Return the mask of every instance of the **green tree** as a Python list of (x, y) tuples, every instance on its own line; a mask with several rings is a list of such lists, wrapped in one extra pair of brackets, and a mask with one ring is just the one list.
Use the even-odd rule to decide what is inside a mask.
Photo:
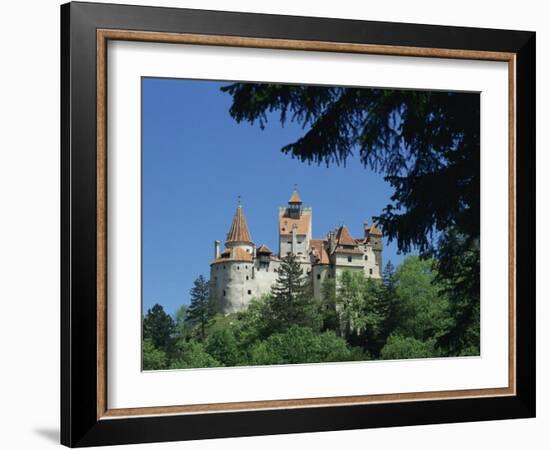
[(341, 338), (331, 331), (320, 333), (306, 327), (292, 326), (283, 333), (276, 333), (265, 340), (257, 343), (251, 350), (251, 365), (283, 364), (328, 362), (366, 359), (366, 355), (359, 349), (353, 349)]
[(247, 351), (255, 341), (266, 338), (270, 333), (270, 325), (271, 319), (270, 308), (271, 300), (270, 295), (265, 295), (261, 297), (252, 299), (247, 308), (234, 314), (227, 316), (228, 320), (233, 321), (233, 325), (236, 337), (242, 350)]
[(187, 339), (191, 336), (192, 326), (188, 320), (188, 305), (181, 305), (176, 312), (174, 316), (175, 330), (175, 335), (176, 339)]
[(441, 356), (437, 349), (435, 347), (435, 339), (430, 339), (426, 341), (422, 341), (411, 337), (406, 337), (399, 335), (392, 335), (388, 338), (387, 342), (381, 351), (381, 358), (386, 360), (391, 359), (400, 359), (423, 358), (436, 357)]
[(148, 338), (143, 340), (142, 362), (143, 370), (161, 370), (167, 368), (167, 356), (165, 352), (156, 348), (150, 338)]
[(383, 270), (382, 278), (384, 293), (388, 298), (394, 297), (396, 295), (395, 291), (396, 287), (395, 270), (395, 266), (389, 260), (385, 266)]
[(337, 308), (339, 315), (341, 333), (347, 339), (350, 344), (361, 346), (373, 356), (377, 356), (380, 349), (384, 344), (384, 326), (389, 312), (383, 296), (380, 282), (364, 276), (363, 272), (352, 272), (345, 269), (338, 278), (339, 284), (337, 295)]
[(244, 362), (244, 358), (241, 352), (232, 321), (228, 320), (221, 316), (218, 320), (213, 323), (209, 330), (208, 336), (205, 342), (205, 350), (215, 359), (225, 366), (237, 366)]
[[(423, 258), (434, 257), (440, 260), (439, 279), (456, 306), (457, 319), (441, 343), (457, 354), (462, 348), (471, 346), (470, 338), (464, 339), (465, 333), (475, 337), (475, 327), (479, 325), (479, 256), (480, 215), (480, 102), (478, 93), (426, 91), (320, 86), (244, 83), (235, 83), (221, 89), (233, 97), (229, 113), (238, 122), (258, 123), (262, 129), (277, 111), (281, 122), (294, 121), (305, 130), (303, 136), (281, 148), (282, 152), (307, 163), (327, 164), (344, 164), (356, 152), (363, 165), (383, 174), (393, 189), (391, 201), (376, 219), (390, 240), (396, 240), (399, 251), (407, 252), (417, 248)], [(461, 259), (460, 264), (453, 264), (457, 257)]]
[(391, 311), (390, 305), (386, 301), (381, 283), (377, 280), (363, 277), (363, 286), (364, 308), (365, 327), (363, 341), (363, 345), (373, 357), (378, 357), (380, 350), (384, 344), (388, 334), (387, 325)]
[(376, 346), (369, 348), (373, 357), (379, 357), (381, 348), (384, 346), (388, 338), (393, 332), (398, 324), (399, 316), (399, 298), (397, 294), (397, 286), (395, 270), (395, 266), (389, 260), (384, 268), (382, 276), (382, 283), (379, 287), (379, 306), (384, 317), (380, 325), (380, 329), (376, 341)]
[(440, 239), (445, 242), (440, 245), (438, 253), (436, 281), (439, 285), (443, 294), (448, 298), (451, 323), (438, 338), (438, 345), (444, 349), (448, 355), (471, 356), (480, 354), (480, 306), (479, 301), (471, 301), (479, 292), (479, 273), (475, 271), (479, 264), (480, 253), (479, 241), (470, 242), (454, 230), (452, 230)]
[(363, 289), (364, 287), (364, 275), (361, 273), (344, 270), (338, 278), (338, 286), (336, 300), (336, 307), (339, 316), (340, 332), (341, 336), (349, 337), (354, 335), (359, 336), (366, 328), (365, 301)]
[(290, 254), (283, 258), (282, 262), (278, 270), (278, 278), (271, 290), (271, 295), (267, 301), (268, 310), (266, 311), (269, 315), (268, 319), (270, 324), (271, 332), (284, 330), (293, 325), (304, 326), (308, 326), (314, 328), (319, 328), (320, 324), (320, 317), (317, 304), (311, 292), (307, 277), (303, 275), (302, 268), (294, 255)]
[(434, 260), (422, 260), (417, 256), (408, 256), (398, 268), (395, 275), (396, 286), (395, 291), (399, 300), (397, 316), (398, 322), (396, 329), (396, 333), (407, 337), (411, 337), (423, 341), (432, 338), (438, 339), (453, 324), (449, 312), (449, 302), (436, 281), (437, 269)]
[(171, 316), (166, 313), (161, 305), (155, 304), (152, 308), (148, 309), (147, 313), (143, 320), (143, 339), (150, 339), (153, 345), (158, 349), (170, 354), (173, 344), (173, 336), (175, 329), (175, 325)]
[(337, 309), (336, 283), (334, 278), (325, 277), (321, 285), (321, 290), (320, 311), (323, 325), (322, 326), (323, 330), (328, 330), (339, 331), (339, 319)]
[(206, 336), (206, 326), (214, 312), (212, 302), (210, 296), (210, 288), (209, 281), (204, 278), (202, 274), (196, 279), (194, 281), (193, 286), (190, 291), (190, 304), (187, 310), (187, 318), (188, 322), (195, 326), (197, 326), (200, 339), (204, 340)]
[(194, 340), (184, 341), (182, 340), (177, 343), (176, 350), (176, 355), (170, 365), (171, 369), (197, 368), (214, 367), (219, 367), (223, 365), (209, 354), (202, 343)]

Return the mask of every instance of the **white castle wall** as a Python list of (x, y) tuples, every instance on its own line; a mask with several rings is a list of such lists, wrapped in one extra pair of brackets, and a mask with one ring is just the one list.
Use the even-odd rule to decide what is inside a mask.
[(312, 278), (313, 290), (314, 297), (320, 299), (322, 296), (322, 285), (325, 279), (331, 275), (328, 265), (314, 265), (312, 267), (311, 274)]
[[(245, 309), (253, 299), (258, 298), (271, 292), (272, 286), (277, 282), (280, 260), (266, 255), (256, 255), (254, 245), (249, 242), (228, 242), (225, 247), (240, 247), (252, 256), (253, 261), (218, 260), (211, 265), (210, 279), (212, 293), (216, 298), (219, 310), (227, 314)], [(303, 274), (311, 277), (314, 297), (320, 299), (322, 295), (322, 283), (327, 278), (333, 278), (338, 279), (344, 270), (358, 271), (371, 278), (380, 279), (382, 270), (382, 237), (370, 235), (370, 242), (357, 246), (363, 253), (336, 253), (331, 255), (331, 264), (312, 265), (310, 261), (310, 242), (312, 235), (312, 220), (310, 220), (308, 229), (305, 234), (297, 234), (294, 230), (291, 234), (279, 234), (279, 245), (280, 257), (284, 257), (289, 253), (293, 252), (301, 263)], [(302, 208), (301, 214), (312, 216), (312, 208)], [(285, 212), (286, 208), (279, 208), (279, 218)], [(218, 258), (219, 245), (214, 253)]]
[(229, 313), (233, 313), (246, 308), (253, 298), (258, 298), (270, 292), (272, 286), (277, 280), (277, 270), (280, 264), (278, 261), (271, 261), (268, 268), (259, 268), (259, 263), (256, 259), (256, 263), (248, 262), (230, 261), (217, 263), (211, 266), (211, 288), (217, 302), (219, 310)]

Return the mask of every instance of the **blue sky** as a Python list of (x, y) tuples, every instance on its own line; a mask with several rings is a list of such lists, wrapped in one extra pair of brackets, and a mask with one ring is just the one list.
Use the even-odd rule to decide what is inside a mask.
[[(276, 253), (278, 248), (277, 225), (278, 206), (285, 206), (296, 183), (304, 205), (313, 207), (313, 238), (323, 238), (329, 230), (345, 223), (354, 236), (363, 236), (362, 224), (380, 213), (389, 200), (392, 191), (382, 176), (363, 167), (355, 157), (349, 160), (346, 167), (308, 165), (281, 153), (280, 149), (301, 135), (303, 130), (294, 124), (281, 125), (275, 116), (262, 131), (258, 125), (237, 124), (228, 114), (232, 98), (219, 90), (226, 82), (172, 79), (144, 78), (143, 82), (142, 125), (142, 185), (143, 305), (144, 311), (159, 302), (171, 315), (183, 304), (187, 304), (193, 280), (201, 274), (208, 278), (209, 266), (214, 254), (214, 239), (224, 241), (236, 208), (239, 194), (253, 240), (258, 245), (265, 243)], [(384, 265), (389, 259), (397, 266), (405, 257), (397, 253), (395, 243), (384, 243)]]

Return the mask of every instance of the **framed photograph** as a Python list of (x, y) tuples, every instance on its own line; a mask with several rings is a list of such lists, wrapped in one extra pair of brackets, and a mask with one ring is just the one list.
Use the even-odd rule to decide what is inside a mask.
[(61, 442), (70, 447), (535, 417), (535, 33), (531, 32), (70, 2), (61, 7), (62, 118)]

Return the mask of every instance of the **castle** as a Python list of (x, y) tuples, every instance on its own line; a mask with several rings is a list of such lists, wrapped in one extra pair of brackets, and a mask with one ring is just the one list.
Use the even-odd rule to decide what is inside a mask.
[(312, 209), (303, 207), (298, 192), (294, 190), (286, 207), (279, 208), (279, 247), (277, 256), (265, 245), (256, 246), (252, 240), (241, 204), (238, 206), (225, 242), (225, 247), (220, 254), (220, 241), (215, 240), (215, 258), (211, 265), (210, 279), (212, 292), (218, 303), (219, 310), (225, 313), (235, 312), (246, 308), (250, 301), (270, 292), (272, 285), (276, 282), (281, 259), (289, 254), (295, 255), (303, 270), (304, 275), (309, 276), (312, 282), (314, 297), (321, 298), (321, 286), (325, 278), (337, 278), (343, 270), (360, 271), (368, 277), (379, 279), (381, 275), (382, 261), (382, 233), (374, 223), (371, 227), (364, 223), (364, 237), (354, 239), (345, 225), (329, 232), (324, 239), (312, 239)]

